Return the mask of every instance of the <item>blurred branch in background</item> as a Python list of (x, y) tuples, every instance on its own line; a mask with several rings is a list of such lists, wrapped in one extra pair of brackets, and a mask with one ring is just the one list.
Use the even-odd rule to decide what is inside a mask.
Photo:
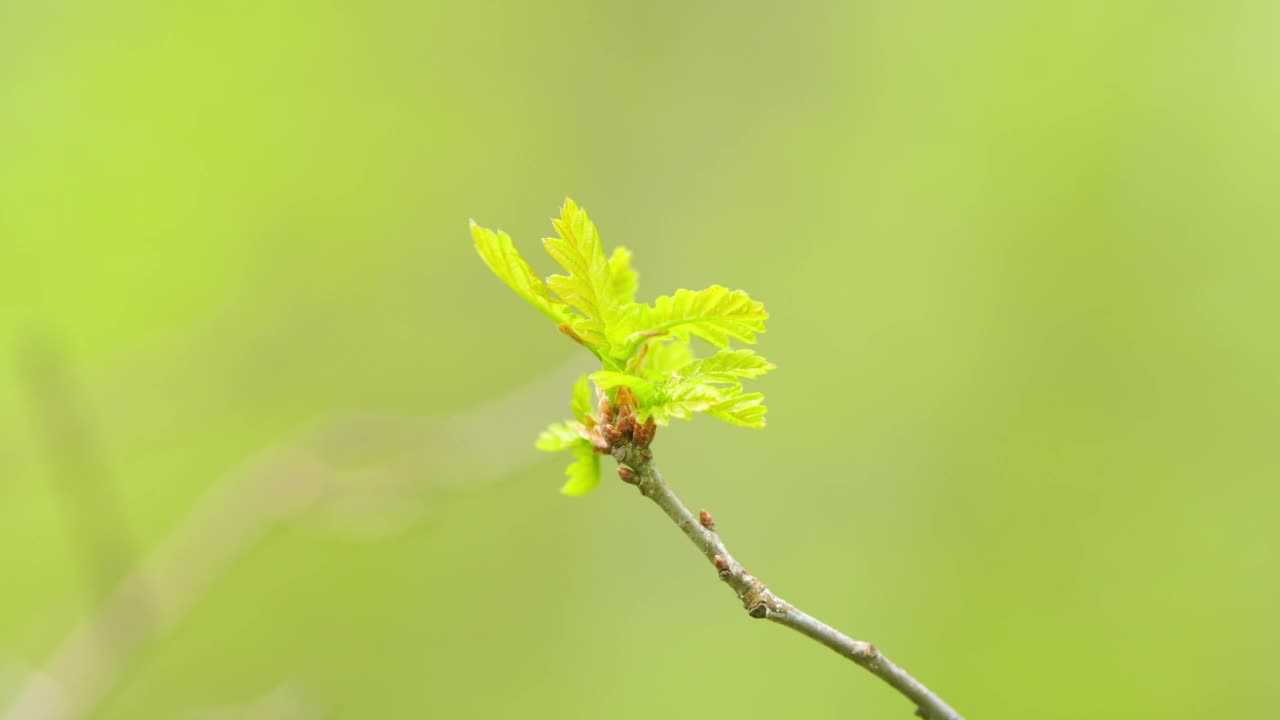
[(327, 711), (312, 698), (290, 683), (284, 683), (249, 701), (232, 707), (209, 708), (193, 712), (190, 716), (191, 720), (306, 720), (325, 716)]
[[(60, 507), (73, 549), (78, 550), (93, 605), (108, 602), (114, 585), (135, 561), (134, 545), (127, 532), (115, 486), (89, 418), (88, 405), (73, 376), (71, 361), (54, 341), (32, 337), (19, 347), (17, 362), (33, 435), (43, 450), (49, 485)], [(113, 659), (128, 652), (138, 636), (146, 635), (154, 623), (148, 578), (140, 577), (130, 582), (126, 601), (117, 604), (108, 622), (91, 624), (77, 639), (77, 660), (73, 669), (76, 678), (89, 667), (115, 664)], [(38, 674), (30, 681), (31, 695), (39, 707), (53, 707), (51, 693), (58, 692), (47, 675)], [(20, 705), (15, 717), (39, 717), (30, 705)]]
[[(86, 716), (125, 673), (146, 643), (176, 626), (206, 590), (280, 522), (300, 521), (360, 538), (400, 530), (419, 519), (433, 493), (481, 487), (532, 465), (541, 458), (527, 438), (489, 431), (494, 423), (525, 424), (543, 408), (563, 401), (561, 389), (582, 371), (579, 363), (572, 363), (490, 402), (443, 422), (386, 415), (344, 415), (322, 420), (255, 454), (214, 484), (179, 525), (124, 577), (80, 626), (58, 647), (43, 670), (32, 675), (3, 714), (4, 720), (65, 720)], [(51, 451), (79, 442), (82, 431), (65, 418), (49, 422)], [(68, 511), (98, 533), (97, 496), (68, 499)], [(70, 480), (96, 465), (85, 455), (60, 460), (69, 497), (74, 496)], [(113, 641), (105, 647), (99, 639), (108, 632)], [(28, 371), (33, 379), (46, 376)], [(56, 387), (57, 380), (40, 381)]]
[(33, 435), (42, 446), (49, 483), (63, 511), (72, 543), (82, 555), (85, 573), (91, 591), (98, 597), (107, 594), (118, 577), (133, 561), (134, 547), (127, 531), (108, 465), (102, 455), (86, 404), (73, 375), (70, 361), (56, 344), (47, 340), (30, 338), (18, 351), (18, 364)]

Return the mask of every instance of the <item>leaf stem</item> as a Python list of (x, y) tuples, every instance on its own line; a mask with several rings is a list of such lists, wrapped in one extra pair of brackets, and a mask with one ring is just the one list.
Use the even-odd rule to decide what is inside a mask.
[(696, 517), (663, 480), (653, 464), (650, 450), (627, 442), (613, 446), (612, 455), (623, 466), (620, 470), (624, 480), (637, 485), (641, 493), (658, 505), (685, 535), (714, 566), (720, 578), (733, 589), (751, 617), (767, 619), (796, 631), (819, 642), (879, 677), (917, 705), (916, 714), (928, 720), (963, 720), (961, 715), (925, 686), (885, 656), (871, 643), (855, 640), (781, 599), (735, 560), (721, 539), (710, 514), (705, 509)]

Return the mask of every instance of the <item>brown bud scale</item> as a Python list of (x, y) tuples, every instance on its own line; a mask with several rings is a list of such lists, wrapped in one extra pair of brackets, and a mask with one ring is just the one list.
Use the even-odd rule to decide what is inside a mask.
[(618, 426), (606, 423), (601, 426), (601, 433), (604, 439), (611, 446), (617, 446), (624, 436), (624, 435)]
[(636, 424), (634, 411), (629, 406), (625, 406), (618, 412), (617, 427), (622, 436), (627, 437), (631, 437)]
[(656, 423), (651, 416), (644, 424), (635, 428), (632, 434), (636, 445), (641, 448), (646, 448), (651, 444), (656, 434)]
[(610, 452), (611, 445), (601, 434), (599, 428), (589, 431), (588, 438), (594, 447), (595, 450), (606, 453)]
[(620, 412), (623, 407), (633, 407), (637, 404), (634, 393), (629, 387), (623, 386), (618, 388), (614, 400), (615, 404)]

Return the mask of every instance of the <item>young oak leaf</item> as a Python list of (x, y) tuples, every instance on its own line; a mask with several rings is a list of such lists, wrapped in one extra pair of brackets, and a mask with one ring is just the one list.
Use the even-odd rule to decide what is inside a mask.
[(658, 425), (666, 426), (671, 419), (690, 420), (694, 414), (703, 413), (734, 425), (759, 429), (764, 427), (767, 409), (763, 404), (763, 395), (759, 393), (744, 394), (742, 386), (737, 384), (727, 387), (720, 387), (702, 382), (684, 380), (656, 389), (654, 403), (637, 410), (637, 415), (642, 421), (652, 416)]
[(650, 380), (659, 380), (684, 367), (694, 360), (692, 351), (687, 343), (664, 341), (670, 338), (656, 338), (641, 346), (635, 357), (635, 363), (631, 371), (635, 374)]
[(764, 332), (768, 315), (760, 302), (754, 301), (743, 291), (731, 291), (718, 284), (700, 291), (678, 290), (674, 295), (658, 297), (652, 306), (641, 306), (635, 322), (636, 330), (630, 335), (630, 342), (637, 346), (649, 337), (669, 332), (686, 341), (689, 335), (696, 336), (717, 347), (727, 347), (731, 338), (750, 343), (756, 343), (756, 334)]
[(640, 407), (652, 404), (657, 399), (658, 386), (655, 382), (629, 373), (614, 371), (598, 371), (590, 375), (590, 379), (603, 391), (608, 391), (623, 387), (627, 387), (632, 390)]
[(750, 349), (731, 350), (725, 349), (711, 357), (692, 361), (676, 370), (686, 381), (710, 383), (736, 383), (738, 378), (757, 378), (777, 367)]
[(636, 412), (638, 420), (643, 422), (652, 417), (658, 426), (667, 426), (671, 419), (691, 420), (694, 414), (707, 412), (725, 401), (722, 390), (712, 385), (699, 383), (677, 383), (658, 388), (652, 402), (638, 408)]
[(582, 313), (583, 317), (576, 318), (569, 324), (573, 335), (604, 359), (608, 357), (618, 364), (626, 360), (624, 339), (630, 332), (630, 323), (624, 320), (635, 316), (634, 294), (638, 278), (630, 266), (631, 252), (619, 246), (606, 260), (598, 231), (586, 212), (570, 199), (566, 199), (559, 219), (552, 220), (559, 237), (543, 239), (544, 247), (568, 274), (549, 276), (546, 284), (560, 299)]
[(581, 443), (589, 442), (583, 437), (576, 424), (569, 422), (563, 422), (550, 425), (540, 433), (535, 444), (536, 449), (546, 452), (558, 452), (570, 449)]
[(568, 306), (553, 299), (550, 295), (546, 284), (537, 276), (515, 248), (511, 239), (506, 233), (489, 230), (471, 221), (470, 226), (476, 249), (491, 271), (528, 302), (559, 325), (571, 322), (573, 315)]
[(763, 395), (759, 393), (741, 394), (741, 387), (736, 387), (737, 393), (726, 398), (706, 411), (709, 415), (738, 426), (760, 429), (765, 426), (765, 415), (768, 409), (763, 404)]
[(571, 451), (574, 459), (566, 469), (566, 481), (560, 490), (564, 494), (574, 496), (584, 495), (599, 485), (599, 455), (595, 452), (591, 442), (584, 437), (585, 428), (578, 422), (563, 422), (550, 425), (539, 435), (536, 446), (539, 450), (550, 452)]
[(572, 447), (574, 460), (566, 469), (567, 480), (559, 491), (563, 494), (573, 496), (583, 496), (598, 486), (600, 479), (600, 455), (594, 452), (590, 444), (586, 440)]
[(617, 308), (624, 308), (635, 303), (634, 297), (638, 284), (637, 274), (631, 267), (632, 252), (625, 247), (619, 246), (614, 249), (607, 262), (609, 274), (609, 278), (607, 286), (607, 297), (610, 304)]
[(602, 249), (598, 232), (586, 213), (570, 199), (566, 199), (559, 219), (552, 220), (559, 237), (543, 239), (544, 248), (566, 271), (568, 275), (552, 275), (547, 280), (547, 285), (558, 297), (588, 318), (605, 322), (613, 315), (614, 309), (609, 302), (610, 268)]
[(709, 358), (692, 361), (659, 377), (642, 377), (625, 372), (601, 371), (591, 375), (592, 381), (605, 390), (629, 387), (638, 399), (637, 415), (642, 422), (652, 415), (657, 424), (664, 426), (672, 419), (690, 420), (694, 414), (704, 413), (735, 425), (758, 428), (763, 427), (766, 408), (761, 403), (764, 397), (759, 394), (745, 395), (738, 379), (757, 377), (773, 369), (774, 365), (750, 350), (724, 350)]
[(582, 376), (575, 382), (572, 395), (571, 406), (572, 413), (579, 423), (590, 425), (589, 418), (592, 408), (590, 384), (586, 376)]
[(540, 450), (548, 452), (572, 451), (575, 460), (566, 469), (567, 480), (560, 490), (564, 495), (584, 495), (599, 484), (599, 460), (592, 444), (588, 439), (588, 427), (594, 423), (591, 413), (591, 393), (590, 384), (586, 376), (582, 376), (574, 384), (571, 406), (575, 420), (552, 424), (540, 433), (535, 445)]

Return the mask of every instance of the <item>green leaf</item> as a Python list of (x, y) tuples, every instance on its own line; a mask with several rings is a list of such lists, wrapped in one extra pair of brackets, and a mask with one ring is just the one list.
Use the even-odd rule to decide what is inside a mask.
[(636, 374), (651, 380), (657, 380), (668, 376), (693, 361), (693, 355), (688, 343), (672, 342), (665, 338), (654, 338), (639, 349)]
[(552, 299), (545, 284), (535, 275), (530, 267), (515, 248), (510, 237), (505, 233), (493, 231), (482, 227), (472, 221), (470, 225), (476, 249), (490, 270), (528, 302), (558, 324), (569, 323), (572, 317), (569, 307)]
[(760, 376), (775, 367), (750, 350), (725, 350), (710, 358), (692, 361), (660, 378), (652, 379), (619, 372), (601, 372), (591, 375), (594, 382), (605, 388), (624, 386), (632, 388), (639, 403), (637, 414), (641, 422), (652, 416), (658, 425), (667, 425), (671, 419), (690, 420), (694, 414), (704, 413), (733, 424), (749, 427), (763, 427), (765, 410), (761, 394), (744, 395), (739, 378)]
[(598, 232), (586, 213), (570, 199), (566, 199), (559, 219), (552, 221), (560, 237), (543, 239), (544, 248), (566, 271), (568, 275), (553, 275), (547, 279), (547, 285), (563, 301), (583, 313), (587, 318), (605, 321), (611, 316), (609, 266), (602, 249)]
[(754, 428), (764, 428), (767, 408), (763, 404), (763, 395), (759, 393), (743, 394), (741, 385), (722, 388), (707, 384), (684, 382), (665, 388), (659, 388), (653, 403), (636, 411), (641, 422), (652, 416), (658, 425), (665, 426), (672, 419), (690, 420), (694, 414), (703, 413), (735, 425)]
[(606, 342), (606, 328), (603, 322), (594, 318), (583, 318), (579, 317), (570, 322), (569, 326), (577, 337), (589, 349), (599, 355), (598, 348)]
[(575, 424), (568, 422), (551, 424), (540, 433), (535, 445), (536, 448), (545, 452), (558, 452), (572, 448), (577, 444), (587, 442)]
[(575, 418), (581, 423), (587, 423), (587, 419), (591, 412), (592, 408), (590, 383), (586, 376), (582, 376), (575, 383), (573, 390), (571, 405), (572, 412)]
[(709, 383), (736, 383), (738, 378), (754, 378), (762, 375), (777, 367), (749, 349), (727, 350), (720, 351), (712, 357), (693, 361), (677, 370), (687, 381)]
[(590, 379), (602, 389), (609, 390), (624, 386), (630, 387), (634, 390), (651, 387), (652, 383), (648, 380), (625, 372), (609, 371), (598, 371), (590, 375)]
[(727, 347), (731, 338), (750, 343), (756, 342), (756, 334), (765, 332), (765, 321), (768, 317), (761, 303), (752, 300), (743, 291), (732, 291), (717, 285), (700, 291), (679, 290), (672, 296), (659, 296), (652, 306), (642, 306), (631, 341), (638, 346), (647, 337), (670, 332), (683, 340), (692, 334), (717, 347)]
[(566, 470), (567, 480), (560, 490), (562, 494), (573, 496), (585, 495), (596, 487), (600, 481), (600, 456), (594, 452), (590, 444), (584, 441), (573, 447), (574, 461)]
[(634, 296), (637, 289), (638, 281), (636, 272), (630, 267), (632, 252), (627, 248), (620, 246), (615, 248), (608, 261), (608, 277), (607, 294), (611, 305), (618, 308), (622, 308), (635, 302)]
[(643, 407), (654, 403), (657, 396), (656, 385), (651, 381), (637, 376), (622, 372), (610, 371), (599, 371), (591, 375), (591, 380), (603, 390), (608, 391), (624, 386), (631, 388), (634, 392), (639, 406)]
[(658, 426), (667, 426), (671, 419), (691, 420), (694, 413), (705, 412), (724, 401), (724, 397), (716, 386), (694, 383), (679, 383), (668, 387), (660, 387), (654, 394), (652, 401), (647, 402), (636, 393), (641, 405), (636, 411), (637, 417), (642, 423), (651, 416)]
[(763, 395), (758, 392), (748, 394), (737, 394), (728, 398), (707, 410), (707, 414), (735, 425), (759, 429), (765, 426), (765, 416), (767, 409), (763, 404)]

